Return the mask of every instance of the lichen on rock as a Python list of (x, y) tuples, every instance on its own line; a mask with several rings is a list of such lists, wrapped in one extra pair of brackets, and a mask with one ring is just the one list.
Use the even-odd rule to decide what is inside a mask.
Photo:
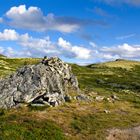
[(64, 102), (65, 102), (65, 96), (67, 96), (68, 87), (70, 86), (76, 90), (77, 91), (79, 90), (78, 86), (78, 82), (76, 76), (74, 76), (69, 65), (65, 63), (60, 59), (58, 57), (54, 57), (48, 58), (45, 57), (39, 64), (33, 65), (28, 65), (18, 69), (16, 73), (5, 79), (0, 80), (0, 108), (12, 108), (17, 106), (22, 103), (31, 104), (36, 104), (45, 105), (56, 106)]

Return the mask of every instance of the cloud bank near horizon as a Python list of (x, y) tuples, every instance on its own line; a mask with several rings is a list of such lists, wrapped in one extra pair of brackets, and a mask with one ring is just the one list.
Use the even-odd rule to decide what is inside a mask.
[(19, 33), (12, 29), (6, 29), (2, 32), (0, 32), (0, 41), (16, 42), (21, 48), (20, 52), (16, 50), (11, 47), (0, 47), (0, 53), (4, 54), (9, 57), (41, 57), (45, 55), (52, 56), (67, 57), (65, 58), (71, 59), (76, 58), (74, 59), (81, 60), (87, 60), (87, 61), (100, 59), (101, 61), (108, 60), (114, 60), (119, 58), (128, 59), (134, 59), (139, 60), (140, 56), (140, 45), (134, 46), (136, 45), (130, 45), (126, 43), (125, 43), (121, 45), (106, 47), (98, 47), (98, 45), (93, 42), (90, 42), (89, 45), (91, 47), (87, 48), (79, 45), (74, 45), (70, 42), (66, 40), (61, 37), (58, 38), (56, 42), (51, 41), (50, 37), (47, 36), (42, 39), (43, 38), (35, 38), (31, 36), (27, 33), (23, 34), (19, 34)]

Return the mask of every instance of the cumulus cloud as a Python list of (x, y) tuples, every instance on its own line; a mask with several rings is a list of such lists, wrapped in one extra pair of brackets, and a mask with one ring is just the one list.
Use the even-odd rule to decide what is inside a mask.
[(13, 41), (18, 39), (18, 32), (17, 34), (15, 30), (10, 30), (6, 29), (2, 32), (0, 32), (0, 40), (12, 40)]
[(73, 32), (80, 28), (82, 26), (97, 25), (106, 26), (106, 23), (103, 21), (87, 19), (83, 19), (71, 17), (61, 16), (56, 16), (52, 13), (48, 13), (47, 15), (44, 15), (40, 8), (31, 6), (32, 7), (26, 8), (26, 5), (21, 5), (17, 7), (16, 6), (12, 7), (8, 10), (3, 18), (0, 18), (0, 22), (7, 24), (13, 27), (19, 28), (32, 30), (35, 31), (40, 31), (55, 30), (60, 32), (69, 33)]
[(113, 58), (111, 59), (117, 58), (132, 59), (139, 59), (140, 61), (140, 46), (130, 45), (126, 43), (124, 43), (124, 44), (112, 47), (104, 47), (100, 49), (100, 53), (104, 54), (106, 56), (110, 59)]
[(57, 50), (55, 44), (52, 42), (51, 42), (49, 37), (39, 38), (34, 38), (27, 33), (23, 34), (20, 34), (15, 31), (15, 30), (10, 29), (6, 29), (2, 32), (0, 32), (0, 41), (14, 41), (16, 44), (21, 46), (20, 51), (18, 51), (9, 46), (7, 47), (1, 47), (0, 50), (1, 51), (0, 53), (7, 55), (5, 56), (14, 57), (40, 57), (44, 55), (57, 55), (59, 54), (59, 50)]
[(47, 48), (54, 48), (54, 47), (49, 37), (46, 37), (42, 39), (38, 38), (33, 38), (31, 35), (30, 37), (28, 33), (22, 34), (21, 35), (14, 30), (12, 29), (6, 29), (2, 32), (0, 32), (0, 41), (15, 41), (22, 46), (32, 48), (37, 48), (35, 49), (40, 48), (38, 49)]
[(53, 56), (64, 56), (68, 58), (85, 59), (89, 59), (91, 56), (91, 50), (88, 49), (83, 47), (77, 46), (76, 45), (74, 46), (69, 42), (68, 42), (62, 38), (59, 38), (57, 43), (53, 42), (52, 42), (48, 36), (43, 38), (35, 38), (29, 35), (28, 33), (22, 34), (17, 33), (15, 30), (7, 29), (6, 29), (2, 32), (0, 32), (0, 40), (3, 41), (13, 41), (17, 43), (17, 44), (21, 46), (20, 50), (22, 51), (18, 52), (18, 51), (12, 49), (12, 47), (5, 48), (3, 47), (0, 48), (0, 53), (3, 53), (8, 56), (15, 57), (13, 56), (20, 57), (32, 57), (37, 56), (35, 57), (40, 57), (44, 55)]
[(56, 56), (63, 57), (71, 59), (79, 60), (82, 64), (82, 62), (86, 63), (88, 62), (99, 61), (112, 60), (120, 58), (127, 59), (133, 59), (140, 60), (140, 45), (130, 45), (126, 43), (125, 43), (121, 45), (104, 47), (100, 46), (93, 42), (89, 42), (89, 44), (88, 48), (78, 45), (73, 45), (71, 42), (67, 41), (61, 37), (60, 38), (59, 37), (57, 42), (53, 42), (48, 36), (43, 38), (35, 38), (31, 36), (27, 33), (23, 34), (20, 34), (14, 30), (10, 29), (6, 29), (2, 32), (0, 32), (0, 41), (11, 41), (16, 43), (16, 46), (18, 46), (21, 48), (17, 48), (10, 46), (4, 47), (0, 46), (0, 53), (10, 57), (41, 57), (45, 55), (52, 56)]
[(55, 17), (54, 14), (49, 13), (47, 16), (44, 16), (40, 8), (31, 6), (27, 9), (25, 5), (21, 5), (17, 7), (15, 6), (10, 8), (10, 10), (6, 12), (6, 19), (8, 19), (7, 23), (12, 26), (15, 27), (20, 28), (29, 29), (37, 31), (55, 30), (62, 32), (70, 33), (71, 32), (75, 31), (80, 26), (76, 23), (72, 23), (70, 24), (66, 22), (61, 22), (61, 23), (57, 20), (60, 18)]
[(88, 49), (83, 47), (78, 46), (74, 46), (69, 42), (68, 42), (62, 38), (60, 37), (58, 40), (58, 47), (59, 45), (62, 49), (62, 51), (63, 51), (65, 56), (69, 56), (74, 57), (80, 59), (90, 59), (91, 57), (91, 50)]
[(24, 50), (24, 49), (20, 51), (13, 49), (13, 47), (2, 47), (1, 45), (0, 50), (0, 54), (3, 54), (8, 57), (33, 57), (33, 56), (30, 51), (26, 50), (28, 49)]

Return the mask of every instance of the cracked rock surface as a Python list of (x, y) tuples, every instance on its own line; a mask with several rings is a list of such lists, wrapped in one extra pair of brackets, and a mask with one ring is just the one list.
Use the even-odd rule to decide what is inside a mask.
[(39, 64), (33, 65), (29, 65), (25, 66), (22, 68), (18, 69), (16, 73), (5, 79), (0, 80), (0, 108), (12, 108), (17, 106), (22, 103), (30, 104), (45, 105), (56, 106), (64, 102), (65, 102), (65, 98), (67, 95), (68, 87), (70, 86), (76, 90), (76, 92), (79, 88), (78, 87), (78, 83), (77, 79), (73, 74), (69, 65), (63, 62), (63, 61), (56, 57), (51, 57), (53, 58), (44, 58)]

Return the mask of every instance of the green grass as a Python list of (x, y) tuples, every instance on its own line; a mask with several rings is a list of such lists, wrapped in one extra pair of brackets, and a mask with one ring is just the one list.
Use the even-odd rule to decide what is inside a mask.
[(5, 77), (13, 73), (19, 68), (25, 65), (30, 65), (40, 63), (38, 62), (42, 59), (36, 58), (14, 58), (12, 59), (4, 57), (0, 57), (0, 77)]
[(36, 106), (28, 105), (28, 107), (30, 110), (31, 111), (44, 111), (45, 109), (51, 107), (49, 105), (41, 106)]
[(140, 78), (140, 66), (136, 66), (132, 69), (131, 70), (127, 70), (122, 68), (117, 68), (101, 67), (93, 68), (85, 67), (81, 67), (74, 65), (73, 66), (73, 72), (77, 75), (79, 80), (80, 86), (83, 89), (87, 88), (90, 89), (101, 88), (113, 91), (118, 92), (121, 90), (129, 90), (137, 93), (140, 92), (140, 82), (139, 84)]
[(35, 120), (32, 116), (28, 115), (10, 114), (2, 114), (0, 118), (0, 140), (65, 140), (65, 139), (64, 135), (62, 131), (57, 125), (52, 122), (48, 120), (43, 121), (39, 120)]
[(129, 113), (124, 114), (120, 114), (115, 112), (114, 113), (106, 114), (101, 112), (94, 115), (79, 116), (76, 116), (73, 121), (71, 125), (77, 132), (77, 133), (81, 133), (86, 136), (87, 134), (88, 136), (88, 138), (96, 140), (103, 140), (105, 139), (107, 130), (111, 128), (126, 128), (132, 126), (133, 126), (134, 123), (140, 123), (139, 118), (139, 114), (134, 114), (127, 112)]

